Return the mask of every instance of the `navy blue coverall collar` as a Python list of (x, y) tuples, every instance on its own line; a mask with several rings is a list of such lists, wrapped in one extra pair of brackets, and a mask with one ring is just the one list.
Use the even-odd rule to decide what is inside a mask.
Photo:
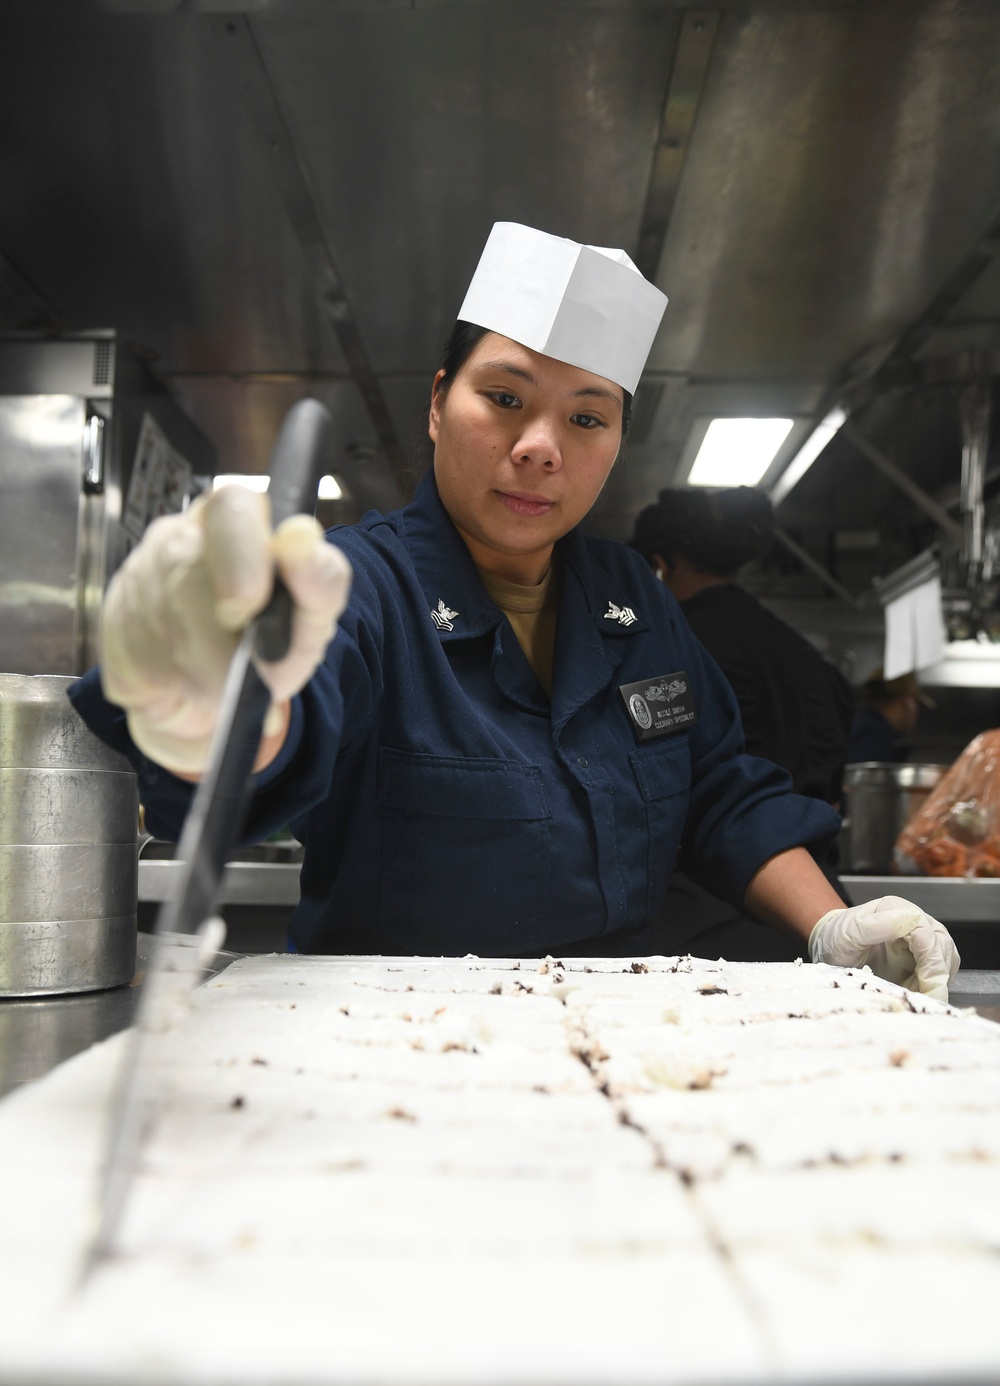
[[(498, 686), (514, 702), (540, 713), (550, 708), (528, 667), (514, 636), (485, 587), (469, 551), (439, 497), (432, 468), (420, 482), (413, 502), (402, 513), (401, 531), (442, 643), (474, 638), (497, 631), (492, 669)], [(576, 527), (557, 542), (555, 551), (562, 587), (557, 624), (551, 713), (555, 731), (610, 682), (624, 655), (626, 640), (650, 629), (645, 613), (630, 606), (630, 594), (613, 589), (606, 573), (592, 562), (583, 536)]]

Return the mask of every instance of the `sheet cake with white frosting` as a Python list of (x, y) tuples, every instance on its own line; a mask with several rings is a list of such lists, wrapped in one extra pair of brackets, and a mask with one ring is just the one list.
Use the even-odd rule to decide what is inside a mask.
[(242, 959), (201, 989), (162, 1055), (160, 1119), (144, 1150), (115, 1256), (78, 1289), (75, 1281), (91, 1222), (108, 1105), (124, 1036), (94, 1047), (0, 1105), (0, 1382), (495, 1383), (706, 1382), (997, 1375), (1000, 1355), (992, 1307), (1000, 1302), (1000, 1027), (855, 971), (787, 964), (744, 965), (686, 959), (504, 961), (278, 957)]

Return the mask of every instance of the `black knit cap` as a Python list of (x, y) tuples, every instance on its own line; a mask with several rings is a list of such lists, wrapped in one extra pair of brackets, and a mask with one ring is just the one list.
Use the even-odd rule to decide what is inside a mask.
[(773, 540), (773, 511), (767, 495), (751, 487), (738, 487), (724, 490), (708, 490), (692, 488), (667, 488), (661, 491), (657, 503), (646, 508), (638, 516), (631, 544), (649, 561), (657, 553), (669, 562), (679, 557), (686, 559), (697, 569), (720, 577), (732, 577), (748, 562), (766, 552)]

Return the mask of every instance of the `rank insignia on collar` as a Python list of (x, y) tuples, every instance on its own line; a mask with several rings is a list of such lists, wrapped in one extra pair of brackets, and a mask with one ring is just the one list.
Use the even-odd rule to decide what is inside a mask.
[(614, 620), (623, 626), (629, 626), (635, 622), (637, 618), (633, 610), (628, 607), (620, 607), (613, 602), (609, 600), (609, 609), (604, 615), (604, 620)]
[(440, 597), (436, 610), (431, 610), (431, 617), (438, 630), (451, 631), (454, 627), (454, 618), (461, 614), (457, 611), (450, 609)]

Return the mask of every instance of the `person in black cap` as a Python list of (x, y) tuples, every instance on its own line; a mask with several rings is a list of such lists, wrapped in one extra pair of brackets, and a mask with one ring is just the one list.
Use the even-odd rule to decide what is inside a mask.
[(911, 672), (890, 680), (885, 679), (880, 666), (867, 679), (860, 692), (860, 703), (852, 725), (847, 757), (850, 764), (868, 762), (901, 763), (906, 760), (910, 749), (909, 740), (916, 729), (921, 706), (934, 707), (935, 703), (921, 688), (915, 675)]
[(768, 758), (789, 772), (796, 792), (839, 805), (854, 701), (847, 681), (805, 638), (734, 581), (740, 569), (767, 550), (773, 540), (772, 508), (766, 495), (748, 486), (725, 490), (665, 489), (657, 502), (640, 513), (631, 542), (678, 599), (688, 623), (727, 676), (739, 703), (748, 753)]
[[(773, 539), (772, 505), (763, 493), (747, 486), (725, 490), (667, 489), (637, 519), (632, 543), (676, 597), (692, 630), (720, 666), (737, 696), (748, 753), (771, 760), (789, 773), (795, 792), (839, 806), (853, 703), (848, 681), (801, 635), (735, 582), (739, 569), (766, 551)], [(686, 879), (679, 881), (667, 902), (664, 920), (668, 935), (693, 951), (719, 953), (734, 960), (778, 960), (795, 955), (786, 938), (721, 905)], [(832, 854), (820, 863), (838, 890)]]

